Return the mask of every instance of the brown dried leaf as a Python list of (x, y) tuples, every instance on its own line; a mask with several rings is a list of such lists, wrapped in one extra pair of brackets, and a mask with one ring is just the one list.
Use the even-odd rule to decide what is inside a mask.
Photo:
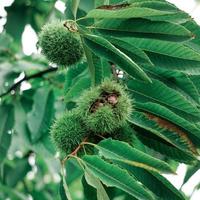
[(174, 133), (177, 133), (183, 141), (184, 140), (188, 145), (188, 146), (190, 149), (194, 154), (198, 155), (198, 153), (195, 146), (194, 145), (185, 132), (184, 132), (178, 127), (174, 124), (173, 124), (170, 122), (166, 120), (153, 115), (148, 113), (146, 113), (147, 117), (151, 120), (155, 121), (155, 122), (160, 125), (159, 126), (170, 131)]
[(103, 5), (96, 8), (97, 9), (114, 10), (117, 10), (125, 8), (131, 5), (129, 3), (125, 3), (123, 4), (109, 5)]

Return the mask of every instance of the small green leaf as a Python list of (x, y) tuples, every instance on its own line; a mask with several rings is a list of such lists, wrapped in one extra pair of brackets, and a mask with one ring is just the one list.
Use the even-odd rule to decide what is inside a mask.
[(94, 176), (90, 171), (90, 170), (86, 168), (85, 173), (85, 178), (88, 184), (95, 188), (96, 188), (97, 192), (97, 200), (110, 200), (110, 199), (107, 194), (102, 184), (99, 179)]
[(182, 185), (183, 185), (197, 172), (200, 168), (200, 162), (198, 162), (193, 166), (188, 166), (187, 171), (185, 175), (184, 180)]
[(63, 180), (60, 181), (59, 192), (61, 200), (68, 200), (66, 196), (65, 191), (63, 185)]
[(87, 66), (86, 62), (82, 62), (84, 63), (80, 63), (76, 66), (78, 67), (70, 68), (67, 70), (65, 78), (64, 90), (65, 94), (73, 85), (80, 76), (82, 77), (82, 74), (85, 73)]
[(76, 18), (77, 11), (79, 6), (80, 0), (73, 0), (72, 3), (73, 3), (72, 6), (72, 12), (74, 16), (75, 20)]
[(65, 178), (65, 173), (63, 165), (61, 169), (61, 174), (62, 178), (60, 184), (63, 184), (61, 185), (60, 186), (60, 192), (61, 192), (63, 193), (59, 193), (61, 194), (63, 199), (66, 200), (64, 199), (71, 200), (72, 200), (72, 198), (67, 184)]
[(91, 79), (88, 77), (85, 76), (81, 78), (74, 83), (76, 84), (74, 84), (70, 87), (68, 91), (65, 95), (65, 101), (68, 102), (72, 101), (76, 102), (79, 97), (84, 90), (89, 88), (91, 85)]
[(87, 200), (97, 200), (97, 192), (96, 188), (92, 186), (89, 184), (88, 183), (86, 180), (85, 176), (82, 176), (81, 183), (82, 181), (83, 191), (84, 199)]
[(67, 174), (70, 174), (70, 176), (67, 176), (66, 183), (67, 181), (67, 185), (69, 185), (73, 183), (73, 181), (81, 177), (84, 173), (82, 169), (78, 163), (77, 164), (76, 160), (72, 159), (69, 159), (66, 164), (66, 170)]
[(12, 105), (3, 103), (4, 104), (0, 105), (0, 117), (1, 121), (0, 126), (0, 163), (3, 161), (7, 154), (7, 152), (11, 143), (11, 138), (13, 133), (14, 119), (14, 110)]
[(88, 66), (90, 73), (92, 85), (98, 85), (103, 79), (103, 69), (101, 61), (101, 59), (94, 54), (83, 42), (83, 45), (84, 49), (88, 64)]
[(4, 169), (5, 181), (6, 185), (10, 186), (11, 187), (15, 187), (19, 181), (22, 181), (25, 177), (27, 173), (31, 170), (31, 167), (28, 162), (28, 158), (24, 158), (20, 159), (17, 158), (13, 160), (13, 162), (14, 166), (11, 165), (11, 166), (5, 164)]
[(6, 198), (10, 197), (11, 199), (22, 200), (27, 200), (27, 196), (23, 194), (17, 190), (15, 190), (12, 186), (12, 188), (2, 184), (1, 183), (0, 181), (0, 187), (1, 195), (2, 195)]
[(31, 138), (32, 142), (36, 142), (38, 140), (43, 136), (48, 133), (54, 114), (54, 98), (53, 91), (44, 87), (45, 88), (42, 88), (38, 89), (34, 95), (34, 104), (32, 109), (28, 114), (27, 121), (28, 119), (28, 127), (31, 133)]

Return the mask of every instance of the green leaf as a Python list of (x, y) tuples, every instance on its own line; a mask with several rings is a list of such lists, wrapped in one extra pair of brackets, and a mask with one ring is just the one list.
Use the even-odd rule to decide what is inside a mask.
[(149, 102), (147, 103), (136, 103), (135, 107), (140, 110), (147, 112), (167, 120), (173, 124), (175, 124), (182, 128), (183, 130), (187, 131), (189, 137), (193, 135), (194, 136), (198, 138), (200, 138), (199, 131), (200, 133), (200, 130), (192, 123), (191, 123), (183, 118), (177, 115), (176, 114), (165, 107), (156, 103)]
[[(146, 171), (143, 169), (130, 166), (123, 164), (122, 167), (129, 171), (130, 174), (134, 175), (137, 179), (139, 181), (143, 184), (156, 195), (157, 195), (158, 199), (165, 200), (173, 199), (174, 200), (181, 200), (185, 199), (184, 195), (179, 191), (165, 178), (161, 175), (157, 173), (153, 172)], [(159, 190), (158, 188), (159, 185)]]
[(189, 77), (192, 82), (195, 86), (198, 91), (199, 95), (198, 96), (200, 102), (200, 81), (199, 83), (200, 76), (198, 75), (190, 75)]
[(54, 146), (51, 140), (51, 139), (47, 133), (46, 135), (39, 139), (36, 143), (32, 144), (32, 150), (36, 153), (40, 155), (45, 157), (46, 158), (46, 162), (52, 163), (50, 162), (55, 162), (55, 159), (54, 161), (49, 158), (53, 158), (51, 157), (56, 154), (56, 151)]
[(3, 62), (1, 63), (0, 64), (0, 95), (7, 91), (14, 83), (14, 79), (18, 77), (20, 73), (13, 71), (13, 65), (11, 63), (7, 62)]
[(103, 66), (102, 59), (94, 54), (92, 54), (94, 66), (95, 66), (95, 85), (97, 85), (101, 83), (103, 81), (104, 77), (105, 67), (107, 66)]
[(87, 34), (88, 35), (84, 35), (84, 41), (87, 46), (96, 54), (101, 57), (103, 57), (108, 60), (111, 61), (116, 64), (120, 67), (130, 75), (134, 77), (137, 76), (142, 79), (146, 81), (150, 82), (150, 80), (143, 70), (130, 58), (129, 57), (114, 46), (107, 40), (101, 37), (95, 35), (91, 35)]
[[(14, 126), (15, 134), (12, 135), (12, 141), (9, 149), (9, 153), (14, 155), (16, 151), (26, 152), (30, 150), (31, 146), (30, 141), (30, 133), (27, 126), (27, 118), (25, 110), (26, 110), (26, 106), (31, 106), (31, 104), (32, 102), (27, 100), (25, 90), (23, 93), (23, 98), (22, 96), (20, 100), (15, 100), (15, 102), (13, 102), (14, 108), (14, 118), (15, 124)], [(29, 90), (29, 97), (31, 100), (31, 93)], [(18, 144), (22, 144), (23, 142), (23, 146)], [(26, 92), (28, 92), (27, 90)]]
[(152, 21), (165, 21), (169, 22), (169, 21), (174, 23), (178, 23), (178, 24), (187, 22), (187, 21), (191, 20), (191, 17), (186, 13), (182, 11), (178, 11), (176, 12), (172, 12), (169, 14), (167, 14), (159, 16), (150, 16), (145, 18), (148, 19)]
[(154, 37), (158, 36), (159, 34), (166, 35), (170, 35), (170, 37), (176, 36), (190, 39), (193, 36), (192, 33), (183, 26), (174, 23), (168, 22), (160, 22), (152, 21), (145, 19), (136, 19), (133, 18), (125, 20), (117, 19), (106, 19), (99, 21), (98, 22), (94, 24), (94, 28), (106, 30), (119, 31), (135, 33), (147, 33), (155, 35)]
[(182, 185), (183, 185), (197, 172), (200, 168), (200, 162), (198, 162), (193, 166), (188, 166), (187, 171), (185, 175), (184, 180)]
[(63, 195), (64, 197), (64, 194), (67, 200), (72, 200), (72, 199), (68, 186), (66, 182), (65, 177), (64, 167), (62, 166), (61, 170), (61, 174), (62, 178), (61, 180), (62, 186), (60, 186), (60, 191), (62, 191), (62, 196), (64, 199)]
[(198, 51), (200, 52), (199, 41), (200, 43), (200, 36), (199, 25), (193, 20), (189, 20), (191, 21), (187, 21), (187, 22), (182, 24), (183, 26), (192, 32), (195, 36), (193, 39), (194, 40), (188, 41), (186, 43), (189, 47), (193, 48)]
[(83, 1), (80, 1), (80, 3), (79, 7), (87, 13), (87, 12), (95, 7), (95, 1), (93, 0), (88, 0), (87, 2)]
[(200, 74), (200, 69), (199, 67), (200, 63), (199, 61), (195, 61), (187, 59), (178, 58), (165, 55), (161, 55), (158, 51), (158, 53), (148, 52), (146, 50), (146, 53), (150, 59), (154, 64), (154, 65), (167, 70), (175, 71), (179, 71), (185, 73), (189, 75), (196, 75)]
[(14, 4), (6, 9), (8, 14), (7, 22), (5, 28), (7, 32), (8, 33), (12, 35), (15, 39), (15, 40), (20, 41), (22, 33), (23, 33), (25, 25), (26, 25), (27, 19), (24, 15), (24, 11), (25, 5), (19, 5), (16, 3), (14, 3)]
[[(88, 66), (90, 73), (92, 85), (98, 85), (103, 79), (103, 69), (102, 64), (100, 58), (95, 55), (84, 43), (83, 41), (83, 45), (85, 52), (88, 64)], [(84, 42), (84, 39), (83, 40)]]
[(26, 196), (18, 191), (14, 189), (0, 183), (0, 185), (1, 195), (2, 195), (6, 198), (10, 197), (12, 199), (23, 200), (27, 200), (27, 196)]
[(29, 159), (25, 158), (19, 159), (17, 158), (13, 160), (13, 162), (14, 166), (10, 166), (6, 164), (5, 163), (4, 170), (5, 181), (6, 185), (7, 185), (11, 187), (15, 187), (16, 186), (18, 182), (23, 181), (23, 180), (28, 172), (31, 170), (31, 166), (29, 165), (28, 160)]
[(103, 70), (103, 76), (104, 80), (106, 78), (112, 78), (113, 74), (112, 73), (112, 69), (110, 65), (109, 61), (105, 60), (107, 59), (101, 58), (101, 62)]
[(117, 48), (128, 56), (135, 62), (139, 64), (142, 64), (153, 65), (153, 64), (145, 52), (131, 44), (127, 42), (125, 42), (122, 40), (114, 38), (109, 38), (109, 41)]
[[(104, 5), (109, 5), (110, 0), (95, 0), (95, 7), (98, 7)], [(120, 2), (122, 0), (117, 0)], [(118, 1), (116, 0), (114, 0), (116, 1)], [(113, 2), (112, 1), (112, 3), (113, 3)], [(116, 2), (116, 3), (117, 3), (118, 2)]]
[(78, 8), (80, 1), (81, 0), (67, 0), (66, 5), (67, 3), (65, 13), (67, 19), (72, 19), (72, 20), (76, 19), (76, 16)]
[(152, 8), (157, 10), (170, 11), (171, 13), (172, 14), (168, 14), (160, 16), (152, 16), (146, 18), (149, 19), (152, 21), (167, 21), (179, 23), (188, 21), (190, 18), (188, 14), (180, 10), (174, 5), (166, 1), (158, 0), (130, 0), (127, 2), (133, 3), (133, 5), (138, 6), (142, 8), (143, 7)]
[(73, 182), (75, 180), (76, 180), (82, 176), (84, 172), (83, 171), (82, 169), (74, 159), (71, 159), (67, 161), (66, 166), (66, 173), (71, 175), (69, 176), (67, 176), (66, 182), (68, 183), (66, 184), (70, 186)]
[(175, 147), (192, 155), (193, 154), (197, 154), (197, 152), (193, 144), (189, 138), (188, 138), (186, 133), (185, 133), (180, 129), (174, 125), (165, 120), (162, 119), (150, 114), (146, 113), (142, 113), (134, 111), (132, 114), (131, 118), (129, 121), (135, 125), (148, 131), (149, 131), (159, 137), (163, 140)]
[(89, 88), (91, 85), (91, 79), (88, 77), (85, 76), (76, 81), (74, 85), (70, 87), (68, 91), (65, 96), (65, 101), (68, 102), (72, 101), (76, 102), (81, 94), (84, 90)]
[(121, 169), (115, 165), (111, 164), (108, 163), (104, 161), (97, 156), (84, 156), (83, 159), (86, 165), (90, 170), (92, 174), (98, 178), (105, 184), (108, 186), (113, 186), (118, 188), (128, 193), (134, 197), (141, 199), (150, 199), (148, 200), (154, 199), (154, 196), (152, 196), (151, 192), (142, 186), (139, 182), (129, 175), (126, 171)]
[(198, 89), (196, 85), (194, 84), (190, 78), (190, 76), (181, 72), (169, 70), (164, 69), (159, 67), (153, 68), (150, 66), (144, 66), (146, 72), (147, 70), (149, 74), (154, 78), (159, 80), (166, 84), (168, 86), (178, 91), (179, 92), (193, 103), (195, 104), (199, 104), (200, 102)]
[(154, 135), (150, 137), (151, 132), (144, 130), (140, 128), (136, 127), (137, 132), (137, 136), (143, 144), (152, 149), (156, 151), (157, 154), (158, 152), (166, 157), (182, 163), (191, 164), (193, 164), (196, 159), (193, 155), (186, 152), (177, 148), (159, 137), (159, 136)]
[(22, 34), (26, 25), (26, 24), (30, 24), (36, 31), (39, 31), (41, 27), (45, 22), (48, 18), (49, 14), (54, 7), (55, 2), (53, 1), (46, 1), (30, 0), (27, 4), (27, 0), (21, 0), (20, 2), (18, 1), (14, 1), (11, 6), (6, 7), (6, 10), (8, 14), (7, 17), (7, 22), (5, 26), (5, 28), (6, 32), (10, 34), (15, 38), (14, 42), (18, 42), (20, 45)]
[(79, 6), (80, 0), (74, 0), (72, 6), (72, 12), (74, 16), (75, 20), (76, 18), (77, 11)]
[(127, 144), (127, 143), (115, 140), (109, 139), (108, 139), (101, 141), (98, 145), (94, 146), (100, 151), (100, 155), (102, 155), (106, 158), (108, 159), (115, 160), (137, 167), (146, 169), (146, 170), (163, 172), (172, 173), (173, 171), (168, 164), (162, 161), (152, 157), (150, 155), (146, 154), (141, 151), (134, 148)]
[(102, 184), (99, 179), (94, 176), (90, 171), (90, 170), (86, 168), (85, 171), (85, 178), (88, 184), (95, 188), (96, 188), (97, 192), (97, 200), (110, 200), (110, 199), (107, 194)]
[(189, 101), (183, 96), (175, 90), (168, 87), (163, 83), (157, 80), (153, 79), (151, 84), (147, 84), (143, 82), (135, 80), (130, 80), (128, 83), (128, 87), (134, 99), (138, 102), (143, 103), (150, 102), (157, 103), (168, 108), (172, 111), (181, 116), (184, 118), (191, 120), (192, 122), (197, 121), (199, 121), (200, 116), (200, 112), (198, 108)]
[(80, 63), (76, 66), (78, 67), (69, 68), (66, 73), (65, 79), (64, 90), (65, 94), (69, 89), (69, 88), (73, 86), (73, 85), (80, 76), (82, 76), (83, 72), (84, 74), (87, 67), (86, 63), (84, 62), (85, 63)]
[(187, 60), (196, 61), (200, 61), (200, 53), (188, 47), (183, 43), (179, 43), (167, 41), (153, 39), (143, 38), (136, 38), (132, 37), (126, 38), (126, 36), (123, 40), (128, 42), (145, 51), (151, 52), (155, 53), (172, 57)]
[(0, 105), (0, 117), (1, 121), (0, 126), (0, 163), (2, 163), (2, 162), (6, 156), (11, 143), (11, 138), (13, 133), (14, 119), (14, 110), (12, 105), (11, 104), (7, 104), (3, 103), (4, 104)]
[(63, 180), (61, 180), (60, 183), (59, 189), (60, 199), (63, 200), (68, 200), (66, 196), (65, 191), (63, 185)]
[[(128, 0), (129, 3), (135, 3), (140, 2), (138, 3), (143, 2), (149, 1), (148, 2), (154, 1), (152, 2), (164, 2), (166, 4), (170, 4), (170, 3), (164, 0)], [(174, 7), (176, 8), (175, 5)], [(171, 5), (173, 5), (172, 3)]]
[(134, 5), (131, 6), (131, 5), (124, 8), (113, 10), (100, 9), (96, 9), (89, 11), (86, 17), (89, 18), (144, 18), (152, 16), (160, 16), (169, 14), (173, 14), (173, 12), (163, 11), (161, 11), (153, 9), (142, 7), (144, 8), (138, 7), (134, 7)]
[(93, 187), (89, 184), (88, 183), (85, 178), (85, 176), (82, 176), (81, 183), (82, 181), (83, 191), (84, 199), (87, 200), (97, 200), (97, 191), (95, 187)]
[(48, 132), (54, 115), (54, 98), (53, 91), (44, 87), (45, 88), (42, 88), (38, 89), (34, 95), (34, 104), (31, 111), (28, 114), (27, 119), (28, 127), (31, 133), (31, 139), (34, 144), (37, 141)]
[(166, 188), (172, 192), (173, 192), (174, 196), (173, 198), (176, 199), (185, 200), (187, 199), (185, 195), (179, 191), (165, 178), (159, 174), (154, 172), (152, 172), (150, 173), (163, 184), (164, 184)]
[(130, 1), (132, 0), (128, 1), (131, 3), (132, 2), (135, 7), (144, 7), (151, 8), (159, 10), (168, 11), (176, 11), (178, 10), (174, 5), (169, 3), (165, 1), (151, 0), (144, 0), (136, 1), (138, 0), (134, 1), (136, 0)]
[[(1, 43), (0, 50), (0, 63), (2, 62), (15, 61), (16, 59), (13, 49), (13, 45), (12, 47), (13, 42), (13, 38), (4, 31), (0, 34), (0, 45)], [(8, 71), (6, 69), (6, 68), (4, 70)]]

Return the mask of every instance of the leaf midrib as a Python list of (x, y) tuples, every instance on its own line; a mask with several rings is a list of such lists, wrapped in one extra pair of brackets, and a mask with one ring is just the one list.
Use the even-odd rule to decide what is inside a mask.
[[(156, 169), (154, 166), (148, 166), (150, 165), (143, 163), (145, 162), (133, 161), (127, 158), (123, 159), (125, 158), (121, 156), (122, 155), (116, 154), (117, 153), (111, 151), (108, 149), (107, 149), (104, 147), (97, 145), (97, 149), (99, 147), (103, 149), (105, 151), (111, 154), (112, 156), (112, 154), (119, 158), (120, 159), (115, 158), (111, 158), (112, 160), (116, 160), (127, 163), (127, 164), (131, 164), (137, 167), (139, 167), (143, 168), (147, 170), (150, 170), (159, 172), (160, 171), (161, 173), (161, 170)], [(163, 163), (159, 163), (161, 166), (162, 164), (165, 165)], [(159, 162), (159, 161), (160, 160), (156, 161)], [(147, 159), (149, 159), (148, 157)], [(144, 167), (141, 167), (142, 166)]]

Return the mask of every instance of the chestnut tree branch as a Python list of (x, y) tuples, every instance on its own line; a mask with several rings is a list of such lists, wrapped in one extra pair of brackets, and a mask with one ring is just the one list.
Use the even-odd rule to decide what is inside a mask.
[(21, 84), (22, 82), (30, 80), (30, 79), (39, 78), (48, 73), (51, 73), (57, 71), (58, 68), (51, 68), (53, 67), (46, 69), (42, 71), (36, 73), (29, 76), (24, 75), (26, 76), (25, 77), (14, 84), (5, 92), (0, 95), (0, 99), (1, 98), (7, 95), (12, 91), (17, 89)]

